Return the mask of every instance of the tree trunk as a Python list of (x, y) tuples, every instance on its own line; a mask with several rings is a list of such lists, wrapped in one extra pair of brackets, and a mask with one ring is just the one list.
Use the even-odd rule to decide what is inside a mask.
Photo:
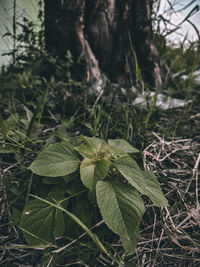
[[(91, 82), (100, 80), (103, 72), (112, 82), (118, 83), (124, 86), (130, 86), (130, 79), (137, 80), (135, 58), (131, 49), (132, 44), (136, 54), (143, 80), (151, 86), (160, 86), (162, 82), (160, 73), (159, 58), (155, 47), (152, 42), (152, 26), (151, 22), (152, 0), (58, 0), (45, 0), (45, 37), (47, 50), (56, 55), (63, 57), (69, 49), (75, 59), (83, 52), (85, 56), (86, 70), (87, 80)], [(131, 41), (128, 37), (131, 36)]]

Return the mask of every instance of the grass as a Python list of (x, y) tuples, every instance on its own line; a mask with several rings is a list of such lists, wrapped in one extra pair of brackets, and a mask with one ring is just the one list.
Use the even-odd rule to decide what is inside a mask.
[[(49, 185), (42, 185), (39, 178), (31, 174), (27, 169), (37, 154), (45, 145), (83, 134), (90, 136), (98, 136), (105, 139), (112, 138), (122, 138), (128, 141), (135, 147), (142, 151), (142, 157), (137, 160), (141, 168), (155, 172), (161, 184), (169, 205), (161, 210), (153, 206), (148, 199), (144, 198), (146, 206), (146, 212), (141, 224), (141, 237), (134, 255), (125, 255), (120, 242), (113, 233), (111, 236), (101, 220), (90, 229), (101, 238), (104, 232), (108, 233), (104, 241), (105, 246), (114, 255), (124, 260), (127, 266), (200, 266), (200, 239), (199, 230), (200, 218), (199, 195), (199, 174), (200, 156), (199, 152), (200, 128), (200, 113), (198, 88), (193, 82), (192, 78), (187, 81), (181, 80), (181, 74), (170, 80), (164, 90), (172, 96), (193, 100), (190, 104), (183, 108), (168, 110), (161, 110), (150, 104), (147, 108), (137, 107), (131, 104), (135, 97), (135, 93), (120, 94), (114, 85), (108, 83), (102, 95), (87, 95), (87, 87), (82, 76), (76, 77), (76, 68), (81, 69), (81, 62), (74, 62), (69, 53), (66, 61), (56, 61), (44, 51), (40, 51), (32, 47), (27, 56), (23, 53), (16, 60), (16, 65), (3, 70), (0, 76), (0, 109), (1, 113), (0, 122), (0, 141), (1, 145), (0, 154), (1, 175), (0, 186), (0, 214), (1, 218), (0, 227), (1, 236), (0, 245), (0, 265), (5, 266), (116, 266), (112, 260), (100, 252), (88, 238), (84, 232), (79, 232), (76, 239), (66, 235), (58, 238), (56, 248), (41, 246), (33, 247), (27, 246), (18, 225), (21, 212), (28, 198), (29, 193), (35, 194), (39, 185), (44, 191)], [(193, 71), (200, 65), (199, 50), (192, 44), (188, 50), (165, 47), (162, 56), (163, 61), (174, 74), (183, 71), (191, 77)], [(49, 80), (45, 79), (45, 74), (50, 68), (54, 73)], [(112, 241), (112, 246), (107, 245)]]

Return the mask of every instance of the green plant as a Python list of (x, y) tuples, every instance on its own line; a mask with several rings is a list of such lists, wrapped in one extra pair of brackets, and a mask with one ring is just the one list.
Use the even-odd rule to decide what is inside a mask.
[[(50, 191), (44, 192), (39, 192), (39, 196), (30, 195), (36, 199), (29, 200), (24, 210), (21, 218), (20, 227), (23, 231), (24, 236), (29, 245), (49, 244), (56, 246), (56, 237), (65, 233), (68, 220), (63, 214), (63, 212), (90, 235), (100, 249), (108, 255), (110, 255), (97, 237), (88, 228), (88, 217), (90, 222), (95, 220), (92, 217), (93, 211), (87, 210), (87, 204), (95, 210), (98, 205), (102, 217), (106, 225), (115, 233), (119, 235), (123, 246), (127, 253), (133, 253), (136, 246), (139, 235), (139, 225), (145, 210), (143, 202), (140, 194), (148, 196), (155, 206), (162, 207), (167, 205), (167, 201), (164, 196), (157, 180), (153, 173), (149, 171), (142, 171), (136, 162), (129, 154), (140, 152), (123, 139), (109, 139), (108, 142), (98, 138), (91, 138), (84, 136), (80, 136), (80, 138), (70, 139), (66, 141), (49, 145), (44, 150), (40, 152), (35, 160), (29, 168), (34, 173), (42, 177), (43, 182), (47, 184), (53, 184)], [(79, 217), (67, 210), (71, 199), (79, 198), (77, 205), (88, 213), (82, 216), (80, 211)], [(81, 194), (85, 196), (80, 198)]]

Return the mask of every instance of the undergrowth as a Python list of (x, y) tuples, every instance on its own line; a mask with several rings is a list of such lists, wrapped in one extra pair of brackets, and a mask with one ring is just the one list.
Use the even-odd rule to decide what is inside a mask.
[[(39, 190), (41, 199), (52, 189), (52, 182), (48, 179), (41, 181), (41, 177), (32, 173), (28, 168), (42, 149), (59, 142), (65, 142), (71, 138), (76, 140), (81, 134), (106, 140), (119, 138), (127, 141), (134, 147), (142, 152), (136, 153), (135, 158), (141, 169), (154, 172), (158, 178), (164, 193), (170, 205), (159, 210), (143, 195), (146, 210), (140, 225), (140, 232), (141, 236), (135, 253), (131, 255), (126, 254), (117, 235), (111, 232), (103, 222), (98, 209), (91, 209), (91, 202), (95, 204), (94, 195), (90, 195), (90, 202), (83, 198), (81, 194), (69, 201), (69, 208), (75, 215), (80, 217), (105, 245), (114, 257), (121, 259), (125, 262), (125, 266), (198, 266), (200, 250), (199, 225), (200, 221), (198, 168), (200, 160), (199, 148), (200, 116), (199, 104), (200, 96), (192, 74), (199, 66), (200, 61), (198, 44), (192, 44), (188, 49), (168, 47), (160, 41), (160, 48), (164, 62), (169, 69), (170, 82), (166, 82), (165, 90), (172, 96), (192, 100), (186, 107), (164, 111), (151, 104), (145, 108), (131, 104), (138, 94), (128, 90), (125, 94), (108, 81), (103, 93), (99, 96), (88, 94), (82, 71), (83, 67), (82, 56), (75, 62), (69, 51), (63, 60), (54, 57), (38, 46), (37, 39), (33, 32), (32, 25), (28, 24), (24, 31), (31, 30), (32, 38), (32, 46), (27, 45), (29, 41), (21, 36), (21, 44), (25, 45), (27, 51), (19, 50), (15, 60), (15, 64), (3, 68), (0, 77), (0, 143), (1, 185), (0, 183), (1, 201), (1, 252), (0, 260), (1, 266), (117, 266), (115, 262), (99, 250), (80, 227), (68, 221), (69, 232), (64, 236), (61, 228), (57, 230), (57, 246), (52, 248), (48, 244), (38, 245), (27, 245), (19, 225), (21, 215), (31, 195), (36, 195)], [(71, 195), (83, 190), (83, 185), (71, 183), (67, 190)], [(66, 184), (55, 179), (53, 185), (55, 190), (65, 189)], [(56, 198), (56, 192), (52, 191), (51, 198)], [(187, 74), (189, 78), (185, 80), (180, 77)], [(95, 225), (91, 218), (90, 213), (95, 219)]]

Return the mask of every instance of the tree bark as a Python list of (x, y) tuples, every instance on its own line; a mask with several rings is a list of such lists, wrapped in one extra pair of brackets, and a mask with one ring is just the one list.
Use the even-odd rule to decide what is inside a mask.
[(135, 59), (131, 49), (129, 34), (131, 37), (131, 41), (136, 54), (143, 80), (151, 86), (160, 86), (162, 83), (159, 58), (157, 51), (152, 42), (152, 23), (151, 18), (152, 4), (152, 0), (72, 0), (45, 0), (45, 37), (47, 50), (52, 53), (62, 58), (69, 49), (75, 59), (83, 52), (85, 56), (85, 62), (87, 79), (89, 82), (100, 79), (103, 72), (112, 82), (118, 83), (124, 86), (130, 86), (130, 73), (133, 80), (136, 80)]

